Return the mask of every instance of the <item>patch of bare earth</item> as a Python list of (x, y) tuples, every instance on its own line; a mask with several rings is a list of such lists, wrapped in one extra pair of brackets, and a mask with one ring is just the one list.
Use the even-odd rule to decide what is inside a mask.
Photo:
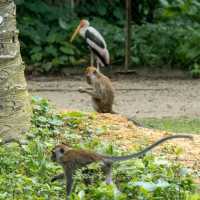
[[(136, 76), (124, 77), (120, 76), (120, 77), (112, 79), (113, 85), (116, 92), (115, 96), (114, 111), (120, 113), (124, 116), (140, 118), (147, 118), (151, 117), (155, 118), (170, 117), (183, 117), (185, 116), (194, 118), (196, 117), (200, 117), (200, 80), (180, 79), (172, 79), (150, 78), (134, 77)], [(78, 87), (89, 88), (84, 78), (78, 77), (71, 79), (66, 77), (64, 80), (60, 78), (51, 80), (48, 79), (42, 80), (28, 81), (29, 92), (33, 95), (38, 95), (48, 99), (52, 102), (59, 108), (76, 109), (82, 111), (93, 111), (91, 104), (91, 99), (87, 94), (79, 93), (78, 91)]]
[[(99, 139), (103, 141), (111, 143), (118, 146), (121, 149), (127, 152), (133, 152), (138, 148), (147, 146), (162, 138), (163, 137), (175, 134), (170, 132), (156, 130), (145, 128), (135, 126), (132, 122), (128, 121), (126, 118), (119, 115), (107, 114), (97, 114), (94, 120), (91, 120), (90, 125), (92, 129), (100, 129), (104, 128), (105, 131), (98, 135)], [(171, 160), (175, 160), (183, 164), (183, 165), (192, 169), (196, 172), (200, 170), (200, 135), (192, 134), (194, 140), (184, 139), (176, 139), (170, 140), (164, 143), (153, 150), (153, 154), (160, 155), (165, 155), (167, 159)], [(197, 178), (196, 182), (200, 183), (200, 178)]]

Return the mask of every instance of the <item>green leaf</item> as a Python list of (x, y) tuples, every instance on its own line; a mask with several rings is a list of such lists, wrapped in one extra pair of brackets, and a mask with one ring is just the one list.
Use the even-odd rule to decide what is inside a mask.
[(100, 5), (99, 3), (98, 10), (99, 14), (103, 16), (105, 15), (107, 11), (107, 7), (103, 5), (103, 3), (101, 3)]
[(169, 2), (166, 0), (159, 0), (161, 4), (165, 7), (168, 7), (169, 6)]
[(156, 185), (153, 183), (141, 181), (140, 181), (133, 183), (133, 185), (141, 187), (148, 191), (154, 191), (156, 189)]
[(59, 18), (58, 23), (59, 21), (59, 25), (62, 29), (67, 30), (67, 23), (61, 18)]
[(45, 47), (45, 52), (50, 55), (55, 56), (57, 56), (57, 50), (54, 46), (50, 45), (50, 46)]
[(50, 62), (43, 64), (42, 67), (47, 73), (52, 67), (52, 63)]
[(42, 53), (38, 52), (36, 53), (32, 55), (31, 54), (31, 59), (34, 61), (41, 61), (42, 57)]
[(62, 52), (68, 55), (74, 55), (75, 52), (74, 51), (70, 46), (66, 45), (61, 47), (60, 48), (61, 52)]
[(78, 198), (79, 196), (80, 200), (84, 200), (85, 195), (85, 191), (83, 190), (81, 190), (78, 194)]
[(42, 50), (41, 46), (36, 46), (32, 48), (31, 51), (32, 54), (41, 52)]

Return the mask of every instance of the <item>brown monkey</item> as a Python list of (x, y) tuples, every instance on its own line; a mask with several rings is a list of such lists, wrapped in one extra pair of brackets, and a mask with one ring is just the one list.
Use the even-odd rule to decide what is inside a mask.
[(111, 168), (113, 163), (117, 161), (123, 161), (138, 157), (144, 156), (147, 152), (159, 145), (167, 140), (178, 138), (182, 138), (193, 139), (193, 137), (188, 135), (174, 135), (172, 136), (168, 136), (161, 139), (151, 145), (147, 147), (143, 150), (139, 152), (135, 153), (125, 156), (109, 156), (98, 154), (96, 153), (83, 150), (76, 150), (71, 148), (66, 145), (62, 144), (55, 146), (52, 151), (52, 158), (51, 156), (52, 161), (59, 163), (63, 168), (64, 172), (64, 173), (57, 175), (52, 178), (52, 182), (58, 179), (64, 178), (65, 176), (66, 180), (66, 200), (69, 200), (72, 187), (73, 183), (73, 175), (76, 170), (76, 169), (84, 167), (94, 162), (100, 162), (104, 165), (102, 165), (102, 169), (106, 176), (106, 183), (108, 184), (112, 183), (112, 175)]
[(111, 82), (109, 78), (104, 75), (94, 67), (87, 67), (86, 71), (85, 72), (87, 83), (92, 86), (92, 90), (89, 90), (80, 88), (79, 91), (80, 92), (89, 94), (92, 98), (92, 104), (95, 111), (102, 113), (114, 113), (112, 109), (112, 108), (114, 101), (114, 89)]
[[(80, 88), (79, 91), (80, 92), (89, 94), (92, 98), (92, 103), (94, 110), (95, 110), (100, 113), (105, 113), (120, 114), (112, 110), (112, 108), (114, 101), (114, 88), (113, 88), (111, 80), (106, 76), (99, 71), (94, 67), (90, 66), (91, 67), (87, 67), (85, 72), (87, 83), (92, 86), (92, 90), (84, 89)], [(142, 125), (133, 119), (127, 117), (128, 120), (132, 121), (135, 125), (142, 126)]]

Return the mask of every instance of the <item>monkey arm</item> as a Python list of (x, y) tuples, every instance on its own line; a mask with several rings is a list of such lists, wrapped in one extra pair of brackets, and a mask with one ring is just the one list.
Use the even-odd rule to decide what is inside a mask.
[(59, 174), (55, 176), (51, 179), (51, 182), (53, 182), (59, 179), (63, 179), (64, 177), (64, 173), (60, 173), (62, 174)]
[(80, 87), (78, 91), (81, 93), (85, 93), (91, 96), (96, 99), (101, 99), (101, 96), (95, 93), (95, 91), (91, 89), (90, 90), (81, 88)]

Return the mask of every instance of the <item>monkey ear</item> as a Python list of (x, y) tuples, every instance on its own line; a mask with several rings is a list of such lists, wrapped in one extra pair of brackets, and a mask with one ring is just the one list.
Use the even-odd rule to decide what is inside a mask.
[(67, 147), (70, 147), (69, 143), (65, 141), (66, 142), (61, 142), (61, 144)]

